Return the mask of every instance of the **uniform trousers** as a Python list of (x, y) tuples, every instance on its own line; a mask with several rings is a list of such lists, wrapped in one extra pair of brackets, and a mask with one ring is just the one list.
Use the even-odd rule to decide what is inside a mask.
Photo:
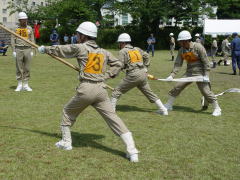
[(147, 75), (144, 69), (138, 69), (136, 70), (131, 72), (126, 74), (126, 76), (114, 90), (112, 93), (112, 97), (117, 99), (120, 98), (121, 95), (127, 92), (133, 88), (136, 87), (146, 96), (151, 103), (153, 103), (159, 99), (156, 94), (154, 94), (150, 87), (148, 82), (147, 79)]
[(114, 110), (110, 101), (107, 91), (104, 87), (104, 83), (100, 82), (86, 81), (83, 80), (80, 84), (77, 89), (76, 95), (72, 97), (72, 98), (65, 106), (63, 110), (63, 117), (61, 125), (64, 126), (71, 126), (75, 123), (76, 119), (81, 112), (90, 105), (94, 107), (103, 118), (111, 129), (115, 134), (120, 136), (122, 134), (129, 132), (129, 131), (123, 122), (117, 115)]
[(236, 63), (237, 65), (240, 70), (240, 51), (234, 51), (232, 54), (232, 67), (233, 71), (236, 71)]
[(170, 52), (171, 56), (174, 56), (174, 52), (175, 46), (174, 45), (170, 45)]
[[(216, 96), (214, 94), (211, 90), (210, 88), (210, 84), (206, 82), (196, 82), (197, 86), (201, 93), (207, 101), (208, 103), (212, 103), (217, 100)], [(180, 94), (182, 90), (186, 88), (186, 87), (192, 83), (193, 82), (180, 82), (176, 83), (176, 84), (173, 89), (169, 91), (169, 95), (175, 97), (176, 97)]]
[(217, 49), (213, 49), (211, 50), (212, 62), (216, 62), (216, 57)]
[(17, 80), (21, 80), (28, 81), (30, 78), (30, 65), (32, 57), (31, 56), (31, 51), (32, 51), (31, 47), (22, 47), (18, 46), (20, 47), (16, 47), (16, 78)]

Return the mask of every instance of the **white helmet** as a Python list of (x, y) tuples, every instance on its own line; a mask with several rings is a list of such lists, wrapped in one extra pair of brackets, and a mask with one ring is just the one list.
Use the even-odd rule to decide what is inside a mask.
[(174, 36), (174, 34), (172, 33), (170, 33), (169, 36)]
[(212, 38), (217, 38), (217, 34), (212, 34)]
[(117, 42), (131, 42), (131, 38), (130, 35), (126, 33), (123, 33), (119, 35)]
[(28, 18), (25, 12), (20, 12), (18, 15), (18, 19), (20, 20), (21, 19), (28, 19)]
[(183, 30), (185, 31), (181, 31), (178, 36), (178, 40), (177, 38), (178, 41), (184, 40), (188, 40), (192, 39), (191, 35), (189, 31)]
[(201, 36), (197, 33), (196, 35), (195, 33), (195, 37), (199, 37)]
[(91, 37), (95, 37), (96, 39), (97, 35), (97, 28), (95, 24), (91, 22), (87, 21), (82, 23), (78, 26), (78, 27), (76, 31), (83, 34)]

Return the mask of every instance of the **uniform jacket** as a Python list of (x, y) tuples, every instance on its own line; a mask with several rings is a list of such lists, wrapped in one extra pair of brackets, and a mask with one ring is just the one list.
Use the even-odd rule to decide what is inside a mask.
[(170, 44), (171, 46), (175, 46), (175, 41), (174, 37), (170, 37)]
[(122, 69), (126, 70), (127, 73), (135, 70), (145, 68), (143, 67), (148, 67), (150, 64), (149, 54), (145, 52), (141, 49), (137, 47), (133, 47), (132, 45), (128, 44), (125, 47), (119, 51), (119, 61), (120, 61), (122, 65)]
[(236, 37), (232, 40), (231, 45), (232, 55), (240, 56), (240, 38), (238, 37)]
[(212, 50), (217, 50), (218, 48), (217, 41), (215, 40), (213, 40), (211, 47)]
[[(45, 48), (47, 53), (53, 54), (59, 57), (66, 58), (77, 58), (80, 69), (79, 77), (80, 81), (83, 80), (87, 80), (91, 81), (100, 82), (104, 81), (104, 80), (112, 77), (119, 72), (120, 67), (122, 66), (121, 62), (117, 59), (109, 52), (99, 47), (94, 40), (90, 40), (86, 42), (79, 44), (63, 45), (49, 46)], [(107, 65), (110, 65), (110, 68), (107, 72)]]
[(195, 42), (197, 43), (201, 43), (201, 42), (200, 38), (196, 38)]
[(147, 42), (150, 46), (152, 44), (153, 46), (156, 42), (156, 41), (155, 37), (149, 37), (147, 40)]
[[(32, 29), (31, 26), (27, 26), (26, 28), (21, 28), (19, 25), (15, 30), (16, 33), (25, 38), (33, 42), (35, 42), (34, 38), (34, 34)], [(14, 36), (12, 36), (11, 39), (11, 43), (13, 50), (14, 51), (15, 51), (15, 47), (31, 47), (31, 45), (24, 41)]]
[(221, 46), (222, 50), (222, 52), (226, 53), (230, 53), (229, 52), (231, 48), (230, 48), (228, 39), (224, 39), (222, 42)]
[(210, 64), (208, 59), (207, 56), (205, 48), (199, 43), (194, 42), (190, 42), (190, 47), (189, 49), (185, 49), (181, 47), (178, 52), (178, 53), (171, 76), (173, 76), (174, 77), (179, 71), (183, 64), (184, 60), (186, 61), (187, 65), (187, 67), (185, 75), (189, 77), (199, 75), (208, 75), (210, 70)]

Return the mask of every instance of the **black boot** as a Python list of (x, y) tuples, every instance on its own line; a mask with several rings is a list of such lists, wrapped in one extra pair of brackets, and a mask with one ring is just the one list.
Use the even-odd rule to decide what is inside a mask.
[(214, 62), (213, 61), (213, 65), (212, 68), (216, 68), (216, 64), (218, 63)]
[(172, 56), (172, 61), (174, 61), (174, 56)]
[(204, 111), (208, 109), (208, 106), (202, 106), (201, 112), (202, 111)]
[[(222, 61), (223, 60), (219, 60), (217, 64), (220, 66)], [(224, 60), (224, 62), (225, 62), (225, 61)]]
[(224, 66), (228, 66), (227, 61), (224, 61)]
[(236, 71), (232, 71), (234, 72), (230, 75), (236, 75)]

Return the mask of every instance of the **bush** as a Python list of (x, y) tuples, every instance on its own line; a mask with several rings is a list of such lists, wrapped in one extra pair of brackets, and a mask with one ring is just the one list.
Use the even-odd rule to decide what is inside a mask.
[[(130, 34), (132, 40), (132, 44), (145, 50), (146, 50), (147, 46), (147, 39), (152, 32), (148, 32), (148, 31), (136, 25), (129, 25), (125, 26), (119, 26), (107, 28), (99, 27), (97, 42), (99, 45), (101, 47), (109, 49), (118, 49), (117, 37), (122, 33), (126, 33)], [(202, 34), (203, 29), (199, 27), (189, 28), (169, 27), (165, 27), (165, 28), (156, 30), (158, 31), (154, 33), (156, 40), (155, 49), (159, 50), (165, 50), (169, 49), (169, 42), (170, 38), (169, 35), (171, 32), (174, 33), (174, 37), (176, 41), (176, 49), (180, 48), (179, 47), (177, 41), (177, 37), (180, 31), (185, 30), (183, 29), (190, 31), (194, 40), (194, 34), (198, 33)], [(53, 27), (49, 26), (44, 27), (46, 28), (41, 28), (40, 31), (41, 37), (38, 43), (43, 44), (50, 45), (49, 37), (52, 32)], [(57, 30), (59, 34), (61, 42), (63, 41), (63, 37), (65, 33), (71, 36), (71, 34), (75, 32), (76, 28), (74, 25), (63, 26), (62, 24)], [(204, 45), (206, 49), (210, 49), (212, 40), (211, 36), (207, 35), (208, 36), (204, 36)], [(219, 47), (221, 46), (221, 43), (225, 36), (218, 36), (218, 39), (217, 39)]]

